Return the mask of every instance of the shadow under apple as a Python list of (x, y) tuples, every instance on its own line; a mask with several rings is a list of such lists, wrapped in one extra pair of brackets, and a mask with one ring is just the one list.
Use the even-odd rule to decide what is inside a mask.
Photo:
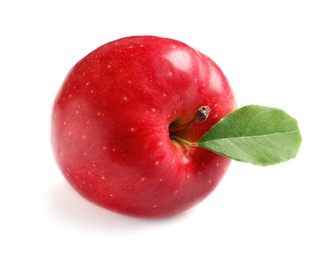
[(171, 217), (161, 218), (135, 218), (115, 213), (93, 204), (82, 197), (66, 182), (62, 180), (62, 182), (55, 184), (49, 192), (48, 197), (48, 201), (47, 203), (54, 217), (68, 225), (83, 228), (108, 232), (131, 232), (161, 226), (184, 219), (192, 210), (192, 209)]

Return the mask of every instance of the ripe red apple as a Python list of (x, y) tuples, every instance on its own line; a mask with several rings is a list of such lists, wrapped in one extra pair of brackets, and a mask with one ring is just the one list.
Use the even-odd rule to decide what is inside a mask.
[[(210, 58), (181, 42), (170, 39), (147, 36), (135, 36), (121, 39), (105, 44), (92, 52), (77, 63), (68, 74), (54, 102), (52, 117), (51, 137), (54, 154), (58, 165), (63, 174), (76, 191), (91, 202), (116, 212), (132, 216), (147, 217), (160, 217), (172, 215), (188, 209), (197, 204), (212, 192), (222, 178), (230, 163), (229, 159), (198, 147), (189, 147), (178, 141), (175, 136), (191, 141), (196, 141), (225, 115), (236, 108), (235, 99), (227, 80), (220, 69)], [(195, 112), (202, 106), (207, 106), (212, 110), (206, 121), (191, 125), (185, 124), (193, 119)], [(180, 130), (170, 131), (178, 126), (182, 126)]]

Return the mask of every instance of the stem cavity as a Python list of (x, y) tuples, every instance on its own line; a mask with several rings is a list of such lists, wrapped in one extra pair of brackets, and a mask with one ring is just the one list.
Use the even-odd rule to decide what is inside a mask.
[(170, 137), (172, 138), (171, 139), (177, 140), (177, 141), (186, 145), (190, 147), (197, 146), (197, 143), (195, 142), (190, 142), (184, 139), (174, 135)]
[(183, 138), (179, 136), (180, 135), (175, 133), (179, 131), (187, 128), (197, 123), (200, 123), (205, 121), (208, 117), (210, 113), (211, 109), (207, 106), (201, 106), (195, 113), (193, 119), (183, 124), (177, 125), (169, 126), (169, 132), (171, 140), (174, 141), (175, 144), (182, 149), (188, 149), (188, 148), (197, 146), (197, 142), (192, 142), (188, 141)]

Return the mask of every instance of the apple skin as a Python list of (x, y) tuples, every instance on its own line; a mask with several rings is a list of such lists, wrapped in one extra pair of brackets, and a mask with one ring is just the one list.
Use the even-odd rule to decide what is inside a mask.
[(182, 124), (192, 119), (194, 114), (201, 106), (206, 105), (211, 108), (211, 114), (205, 122), (193, 125), (173, 134), (189, 141), (195, 142), (223, 117), (236, 108), (235, 98), (226, 78), (220, 69), (210, 58), (181, 42), (171, 39), (148, 36), (131, 36), (107, 43), (90, 53), (76, 64), (67, 75), (56, 97), (53, 108), (51, 126), (51, 139), (54, 155), (59, 168), (73, 188), (86, 199), (98, 205), (118, 213), (139, 217), (163, 217), (173, 215), (195, 206), (212, 192), (224, 175), (230, 163), (229, 159), (198, 147), (188, 147), (172, 139), (168, 129), (170, 125)]

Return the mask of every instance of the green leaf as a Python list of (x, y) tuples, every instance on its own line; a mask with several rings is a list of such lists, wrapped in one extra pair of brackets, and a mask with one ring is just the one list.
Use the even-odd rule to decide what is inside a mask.
[(206, 133), (195, 145), (202, 147), (224, 156), (238, 161), (250, 163), (257, 165), (265, 166), (277, 164), (293, 158), (297, 155), (302, 139), (298, 126), (297, 121), (281, 109), (255, 105), (249, 105), (240, 108), (230, 113), (223, 118)]

